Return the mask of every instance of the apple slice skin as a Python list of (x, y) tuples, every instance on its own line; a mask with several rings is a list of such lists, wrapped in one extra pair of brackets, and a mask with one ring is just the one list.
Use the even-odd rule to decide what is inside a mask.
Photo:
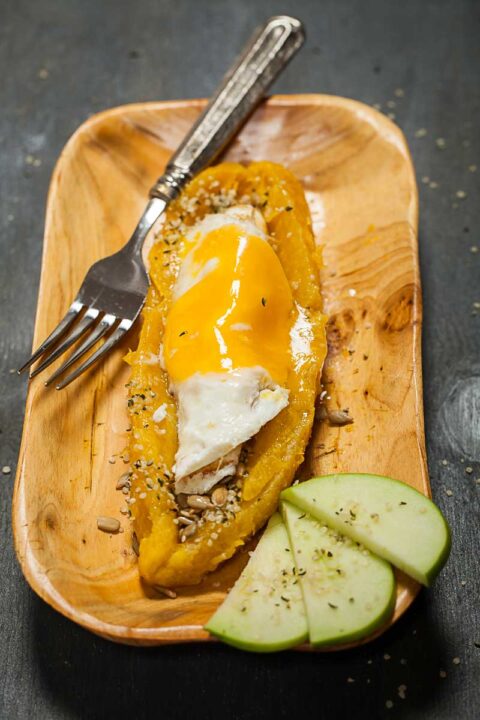
[(430, 585), (447, 560), (451, 545), (450, 529), (441, 512), (431, 500), (413, 488), (400, 481), (378, 475), (346, 473), (319, 477), (289, 488), (282, 493), (282, 499), (290, 502), (351, 539), (364, 545), (374, 553), (387, 560), (423, 585)]
[(287, 528), (296, 563), (296, 571), (302, 588), (307, 614), (310, 642), (316, 648), (353, 642), (369, 635), (380, 626), (384, 625), (393, 613), (396, 599), (396, 589), (394, 573), (389, 563), (377, 557), (361, 546), (326, 526), (287, 502), (282, 502), (282, 512)]
[(221, 605), (206, 625), (205, 629), (226, 643), (240, 649), (262, 653), (284, 650), (302, 643), (308, 638), (308, 628), (301, 589), (294, 572), (294, 562), (285, 526), (279, 514), (275, 513), (272, 517), (249, 561), (236, 583)]

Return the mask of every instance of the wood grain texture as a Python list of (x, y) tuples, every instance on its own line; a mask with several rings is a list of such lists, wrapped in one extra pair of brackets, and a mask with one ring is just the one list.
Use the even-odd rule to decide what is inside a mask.
[[(417, 246), (417, 193), (409, 153), (400, 130), (379, 113), (357, 102), (322, 95), (276, 96), (260, 107), (229, 149), (226, 158), (243, 162), (266, 158), (286, 165), (302, 180), (312, 211), (316, 239), (324, 248), (323, 282), (330, 346), (324, 377), (329, 408), (349, 408), (355, 424), (340, 428), (319, 422), (314, 430), (305, 468), (307, 474), (350, 470), (391, 475), (430, 494), (425, 462), (419, 338), (421, 315)], [(17, 553), (28, 581), (40, 596), (68, 617), (103, 636), (129, 643), (148, 644), (209, 639), (202, 628), (249, 557), (243, 552), (195, 588), (181, 589), (177, 600), (162, 599), (140, 582), (130, 544), (130, 527), (123, 519), (124, 533), (110, 537), (96, 529), (97, 515), (118, 515), (122, 498), (114, 484), (125, 468), (119, 457), (126, 445), (125, 387), (129, 370), (120, 360), (127, 347), (136, 345), (134, 333), (101, 367), (60, 393), (44, 389), (42, 377), (30, 383), (14, 501), (14, 528)], [(38, 343), (61, 318), (91, 262), (122, 247), (144, 205), (146, 192), (202, 107), (202, 100), (125, 106), (93, 117), (79, 129), (64, 149), (54, 172), (48, 202), (42, 273), (34, 342)], [(404, 612), (417, 592), (417, 585), (399, 576), (396, 619)]]

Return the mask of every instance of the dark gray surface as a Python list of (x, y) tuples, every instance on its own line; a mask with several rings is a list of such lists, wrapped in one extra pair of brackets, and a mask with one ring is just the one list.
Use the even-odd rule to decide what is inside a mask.
[[(450, 562), (432, 590), (426, 591), (393, 630), (365, 649), (329, 655), (289, 653), (266, 657), (249, 655), (221, 646), (187, 646), (148, 650), (118, 646), (94, 637), (52, 611), (29, 591), (13, 555), (10, 525), (13, 474), (1, 475), (0, 718), (230, 718), (237, 719), (300, 716), (331, 719), (400, 717), (450, 720), (479, 718), (480, 643), (478, 538), (480, 479), (480, 314), (472, 315), (472, 304), (480, 301), (480, 254), (469, 249), (480, 244), (479, 59), (480, 3), (472, 1), (422, 2), (415, 0), (260, 2), (256, 0), (174, 0), (110, 0), (0, 0), (0, 158), (0, 288), (1, 306), (0, 329), (0, 465), (16, 466), (26, 387), (25, 380), (8, 373), (29, 353), (39, 277), (45, 200), (53, 164), (70, 133), (93, 112), (130, 101), (207, 96), (256, 23), (273, 13), (290, 12), (305, 20), (309, 42), (275, 87), (282, 92), (325, 92), (353, 97), (368, 103), (398, 102), (393, 110), (410, 143), (418, 177), (429, 176), (439, 188), (420, 183), (420, 237), (425, 311), (424, 354), (425, 404), (429, 464), (434, 495), (453, 527), (454, 543)], [(405, 701), (398, 697), (398, 686), (407, 685)], [(419, 128), (427, 128), (426, 138), (414, 137)], [(437, 148), (436, 138), (445, 138), (446, 149)], [(395, 88), (405, 89), (403, 99), (394, 96)], [(463, 200), (454, 196), (459, 189), (468, 194)], [(477, 173), (467, 167), (477, 163)]]

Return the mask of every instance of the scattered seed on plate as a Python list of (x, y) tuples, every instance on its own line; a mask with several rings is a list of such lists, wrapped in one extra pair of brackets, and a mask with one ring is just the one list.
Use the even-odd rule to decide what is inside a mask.
[(457, 190), (455, 194), (457, 198), (461, 199), (465, 199), (467, 197), (467, 193), (463, 190)]
[(349, 414), (348, 410), (344, 409), (328, 411), (327, 416), (329, 422), (332, 426), (336, 426), (340, 427), (351, 424), (354, 422), (353, 418)]
[(443, 670), (440, 670), (439, 672), (439, 676), (442, 678), (446, 678), (447, 676), (447, 672)]
[(435, 142), (437, 147), (438, 148), (442, 150), (446, 148), (446, 141), (445, 139), (440, 137), (441, 138), (437, 138)]
[(11, 472), (11, 467), (7, 465), (6, 465), (2, 467), (2, 473), (5, 474), (10, 474)]
[(117, 490), (121, 490), (126, 487), (129, 483), (130, 474), (128, 472), (121, 475), (116, 484), (116, 488)]
[(433, 181), (432, 180), (429, 184), (429, 187), (432, 189), (437, 189), (439, 185), (438, 184), (437, 182)]
[(448, 465), (448, 461), (445, 459), (444, 458), (441, 462), (443, 466), (447, 466)]
[(401, 684), (398, 688), (398, 697), (399, 695), (400, 699), (405, 700), (406, 698), (406, 693), (407, 687), (405, 684)]
[(393, 701), (389, 700), (387, 700), (385, 704), (385, 707), (388, 709), (390, 709), (394, 707), (394, 705)]
[(427, 131), (425, 128), (421, 128), (416, 131), (415, 132), (414, 134), (416, 138), (421, 138), (426, 136), (427, 135)]
[(395, 88), (394, 95), (399, 98), (400, 98), (404, 97), (405, 93), (404, 89), (402, 88), (397, 88), (396, 90)]
[(449, 489), (446, 489), (445, 491), (446, 495), (450, 497), (453, 496), (453, 491)]
[(473, 173), (477, 171), (477, 166), (474, 164), (472, 164), (468, 166), (468, 170)]
[(478, 246), (474, 246), (476, 245), (470, 247), (470, 252), (474, 254), (478, 253), (479, 251), (479, 250)]
[(175, 599), (177, 596), (176, 592), (168, 588), (161, 586), (157, 585), (153, 585), (153, 588), (160, 594), (172, 599)]
[(120, 523), (118, 519), (104, 516), (97, 517), (97, 528), (102, 531), (108, 533), (115, 533), (119, 532), (120, 528)]
[(423, 176), (421, 179), (422, 183), (427, 184), (430, 182), (430, 177), (428, 176)]
[(394, 100), (390, 100), (386, 102), (387, 106), (387, 107), (392, 109), (396, 107), (396, 102)]
[(384, 657), (384, 660), (388, 661), (389, 659), (390, 661), (391, 657), (388, 653), (385, 653), (383, 657)]
[(355, 681), (355, 679), (351, 677), (348, 677), (347, 679), (347, 683), (354, 683)]
[(459, 657), (454, 657), (452, 661), (454, 665), (459, 665), (461, 661)]
[(472, 474), (473, 472), (473, 468), (469, 466), (468, 466), (465, 468), (465, 472), (468, 474)]
[(131, 545), (134, 552), (138, 557), (139, 555), (139, 542), (137, 536), (135, 532), (133, 532), (132, 535)]

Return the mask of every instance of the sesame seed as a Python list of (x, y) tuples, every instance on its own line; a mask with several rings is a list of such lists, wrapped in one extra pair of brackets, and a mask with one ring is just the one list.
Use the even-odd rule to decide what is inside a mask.
[(427, 131), (425, 128), (421, 128), (416, 131), (415, 132), (414, 134), (416, 138), (421, 138), (426, 136), (427, 135)]
[(392, 109), (396, 107), (396, 102), (392, 100), (390, 100), (386, 102), (387, 106), (387, 107)]
[(348, 677), (347, 679), (347, 683), (354, 683), (355, 681), (355, 679), (351, 677)]
[(388, 710), (389, 709), (393, 708), (394, 704), (391, 700), (387, 700), (385, 704), (385, 706)]
[(42, 80), (46, 80), (49, 76), (49, 71), (45, 68), (41, 68), (38, 72), (37, 74), (38, 78)]
[(442, 150), (445, 149), (446, 145), (446, 142), (444, 138), (437, 138), (435, 141), (437, 148)]
[(455, 194), (457, 198), (461, 199), (465, 199), (467, 196), (466, 192), (462, 190), (457, 190)]
[(398, 688), (398, 695), (403, 701), (406, 697), (406, 691), (407, 687), (405, 684), (401, 684)]
[(422, 183), (427, 184), (431, 181), (430, 180), (429, 176), (423, 176), (421, 179)]
[(479, 251), (479, 250), (478, 246), (474, 246), (476, 245), (470, 247), (470, 252), (474, 254), (478, 253)]
[(6, 475), (11, 473), (11, 467), (7, 465), (6, 465), (2, 467), (2, 473)]
[(473, 468), (469, 466), (468, 466), (465, 468), (465, 472), (468, 474), (472, 474), (473, 472)]
[(448, 489), (445, 490), (447, 496), (451, 497), (452, 495), (453, 497), (453, 493), (452, 490)]
[(429, 183), (429, 186), (431, 189), (435, 189), (439, 186), (437, 182), (433, 181)]
[(468, 166), (468, 170), (473, 173), (477, 171), (477, 166), (474, 164), (472, 164)]
[(444, 458), (441, 462), (443, 466), (447, 466), (448, 465), (448, 461), (445, 459)]
[(394, 92), (394, 95), (399, 98), (400, 98), (404, 97), (405, 93), (404, 89), (400, 88), (396, 88)]
[(116, 460), (117, 459), (113, 456), (111, 456), (108, 460), (109, 463), (111, 464), (115, 464)]
[(447, 672), (443, 670), (440, 670), (439, 672), (439, 676), (442, 678), (446, 678), (447, 676)]
[(454, 657), (452, 661), (454, 665), (459, 665), (461, 662), (460, 658), (458, 657)]
[(388, 653), (385, 653), (383, 657), (384, 657), (384, 660), (388, 661), (389, 659), (390, 661), (391, 657)]

